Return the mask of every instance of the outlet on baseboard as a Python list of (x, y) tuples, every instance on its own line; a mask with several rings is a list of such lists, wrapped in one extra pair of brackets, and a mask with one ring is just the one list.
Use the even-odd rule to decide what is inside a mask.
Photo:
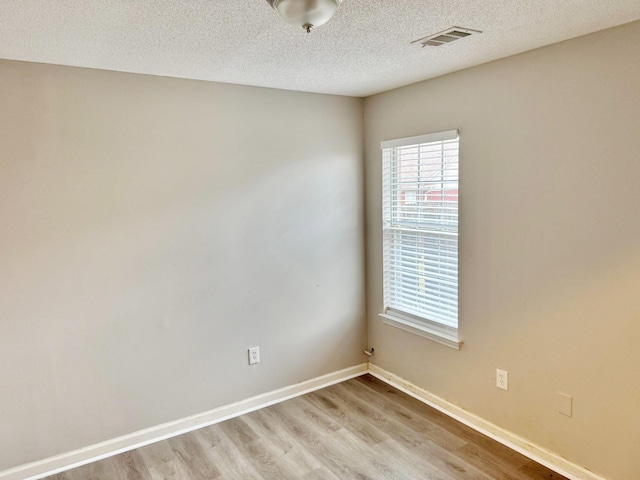
[(508, 372), (504, 370), (498, 369), (496, 369), (496, 386), (501, 389), (506, 390), (508, 390)]
[(259, 363), (260, 361), (259, 347), (253, 347), (248, 349), (249, 365), (251, 365)]

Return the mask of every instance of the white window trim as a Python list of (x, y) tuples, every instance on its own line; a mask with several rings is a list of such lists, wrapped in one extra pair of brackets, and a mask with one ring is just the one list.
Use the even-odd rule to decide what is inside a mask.
[[(442, 345), (452, 348), (459, 351), (463, 343), (458, 335), (459, 329), (450, 327), (420, 318), (415, 318), (411, 315), (391, 309), (385, 309), (385, 312), (379, 314), (383, 323), (413, 334), (423, 337)], [(381, 150), (409, 145), (441, 141), (452, 140), (460, 137), (457, 129), (441, 132), (385, 141), (381, 142)]]
[(459, 339), (456, 332), (452, 331), (448, 331), (443, 327), (436, 325), (427, 325), (422, 322), (418, 323), (417, 321), (405, 318), (397, 313), (392, 313), (388, 312), (379, 314), (383, 323), (400, 329), (413, 334), (418, 335), (445, 346), (458, 350), (462, 347), (463, 341)]
[(384, 141), (381, 142), (381, 150), (403, 146), (412, 145), (442, 141), (453, 140), (459, 137), (458, 130), (446, 131), (416, 136)]

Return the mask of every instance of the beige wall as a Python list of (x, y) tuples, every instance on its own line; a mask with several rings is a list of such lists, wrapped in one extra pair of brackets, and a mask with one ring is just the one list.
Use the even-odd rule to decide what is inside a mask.
[[(590, 469), (617, 480), (640, 479), (639, 447), (640, 443), (640, 346), (640, 52), (640, 22), (631, 24), (374, 96), (365, 100), (368, 309), (369, 343), (377, 350), (373, 362), (466, 409)], [(381, 284), (380, 141), (457, 128), (461, 131), (460, 334), (465, 343), (459, 352), (381, 323), (377, 313), (382, 310)], [(574, 414), (571, 419), (556, 413), (558, 391), (574, 395)], [(504, 392), (495, 388), (495, 368), (509, 370), (511, 390)]]
[[(363, 308), (362, 100), (88, 70), (0, 61), (0, 470), (189, 415), (361, 362), (365, 339)], [(640, 478), (637, 448), (640, 443), (639, 323), (640, 299), (640, 134), (640, 57), (640, 23), (631, 24), (368, 98), (365, 102), (366, 192), (369, 345), (376, 347), (375, 363), (457, 404), (578, 463), (616, 480)], [(379, 141), (454, 128), (461, 132), (461, 335), (466, 344), (458, 352), (382, 324), (376, 314), (381, 310)], [(573, 418), (556, 413), (558, 390), (575, 396)], [(494, 387), (496, 366), (510, 371), (510, 392)], [(246, 366), (246, 347), (260, 345), (263, 362), (253, 367)]]
[[(362, 100), (119, 73), (0, 61), (0, 470), (193, 414), (362, 362), (365, 340), (363, 263)], [(261, 346), (262, 363), (248, 367), (247, 347)]]

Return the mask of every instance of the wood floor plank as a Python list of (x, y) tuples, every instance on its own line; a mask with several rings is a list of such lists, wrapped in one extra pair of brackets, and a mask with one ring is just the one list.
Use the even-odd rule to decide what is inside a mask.
[(222, 428), (221, 429), (222, 424), (215, 424), (196, 430), (198, 437), (207, 444), (208, 447), (215, 447), (221, 444), (224, 444), (229, 441), (228, 437), (224, 434)]
[(487, 437), (371, 376), (366, 375), (217, 424), (52, 476), (48, 480), (362, 480), (567, 480), (560, 475)]
[(239, 447), (241, 451), (249, 461), (254, 469), (265, 479), (295, 479), (303, 476), (311, 471), (307, 466), (296, 464), (294, 460), (285, 454), (280, 453), (278, 448), (266, 439), (259, 439), (243, 445)]
[(302, 478), (305, 480), (340, 480), (339, 477), (335, 476), (331, 471), (324, 467), (321, 467), (317, 469), (310, 472)]
[(342, 426), (321, 410), (312, 405), (305, 396), (303, 396), (288, 401), (282, 404), (274, 406), (277, 411), (282, 405), (282, 407), (296, 411), (307, 419), (310, 425), (314, 426), (319, 431), (330, 434), (334, 432), (342, 429)]
[(372, 446), (389, 439), (389, 436), (375, 426), (365, 417), (350, 407), (347, 401), (329, 390), (323, 390), (306, 395), (307, 400), (321, 410), (326, 413), (334, 420), (350, 431), (368, 445)]
[(511, 462), (507, 461), (499, 455), (495, 454), (492, 449), (482, 448), (473, 443), (469, 443), (464, 446), (451, 452), (456, 456), (468, 463), (485, 472), (489, 472), (494, 480), (525, 480), (527, 477), (518, 469), (530, 460), (523, 456), (521, 462)]
[(203, 447), (207, 452), (211, 460), (221, 472), (220, 480), (226, 478), (231, 478), (237, 480), (244, 480), (261, 479), (262, 477), (251, 465), (245, 455), (222, 431), (219, 425), (214, 425), (210, 427), (193, 432), (194, 436), (199, 440)]
[(190, 477), (181, 461), (177, 459), (171, 461), (149, 467), (150, 478), (154, 480), (182, 480)]
[(240, 446), (259, 439), (258, 434), (254, 431), (251, 428), (245, 421), (243, 417), (237, 417), (221, 423), (217, 425), (220, 430), (225, 433), (230, 440), (236, 445)]
[(306, 472), (310, 472), (323, 466), (314, 455), (289, 433), (275, 422), (274, 416), (270, 413), (268, 409), (263, 409), (246, 415), (245, 420), (260, 437), (268, 439), (278, 450), (280, 455), (285, 455), (298, 465)]
[(350, 459), (357, 459), (359, 464), (356, 470), (356, 478), (366, 475), (370, 475), (375, 479), (402, 480), (411, 480), (411, 477), (405, 468), (397, 462), (398, 461), (386, 452), (376, 451), (365, 444), (351, 432), (347, 430), (341, 430), (332, 435), (330, 448), (333, 450), (335, 457), (341, 454)]
[[(401, 479), (410, 478), (403, 470), (403, 466), (398, 464), (394, 457), (371, 450), (369, 440), (373, 440), (374, 444), (380, 443), (379, 439), (389, 438), (381, 432), (373, 433), (376, 427), (371, 424), (366, 435), (362, 432), (360, 423), (355, 423), (353, 418), (348, 419), (351, 415), (345, 405), (339, 406), (340, 399), (335, 396), (317, 397), (309, 395), (303, 399), (314, 405), (318, 410), (314, 413), (318, 417), (327, 416), (336, 421), (343, 424), (344, 428), (328, 434), (319, 439), (317, 443), (313, 444), (313, 451), (324, 463), (327, 468), (340, 478), (368, 478)], [(314, 415), (313, 407), (306, 410), (306, 415)], [(341, 461), (342, 457), (350, 459), (350, 466)]]
[(222, 475), (222, 472), (219, 470), (196, 437), (192, 435), (187, 434), (172, 438), (167, 441), (176, 455), (176, 459), (188, 475), (190, 479), (199, 480), (213, 480)]
[[(365, 385), (394, 402), (417, 414), (448, 433), (455, 438), (458, 443), (474, 443), (484, 449), (489, 449), (496, 455), (510, 462), (518, 463), (522, 462), (523, 456), (473, 429), (459, 422), (453, 421), (450, 417), (428, 405), (415, 399), (374, 377), (369, 374), (355, 379), (360, 383)], [(446, 445), (445, 448), (452, 450), (456, 448), (452, 445)]]
[(378, 472), (357, 452), (347, 446), (341, 445), (339, 441), (341, 434), (351, 435), (340, 427), (334, 428), (335, 423), (326, 419), (326, 415), (318, 411), (312, 405), (306, 406), (290, 401), (285, 404), (275, 405), (274, 411), (281, 418), (283, 427), (300, 439), (303, 445), (315, 455), (324, 466), (340, 479), (373, 480), (379, 477)]
[(89, 479), (94, 480), (119, 480), (117, 463), (114, 459), (117, 457), (113, 457), (105, 461), (100, 461), (81, 466), (70, 472), (70, 475), (73, 480)]
[(524, 474), (526, 479), (531, 480), (550, 479), (557, 480), (559, 479), (566, 480), (566, 477), (563, 476), (534, 461), (530, 460), (530, 461), (521, 467), (520, 467), (519, 471)]
[(461, 441), (444, 431), (440, 432), (436, 426), (409, 411), (385, 401), (375, 393), (368, 394), (356, 385), (354, 390), (348, 384), (339, 384), (330, 387), (342, 395), (346, 403), (356, 412), (366, 418), (373, 424), (406, 447), (413, 448), (423, 443), (428, 439), (434, 441), (434, 437), (438, 439), (437, 443), (448, 448), (456, 448), (464, 445)]
[[(467, 442), (458, 436), (430, 420), (429, 418), (432, 408), (426, 405), (422, 404), (425, 408), (428, 415), (423, 412), (414, 410), (405, 406), (391, 398), (383, 391), (364, 389), (359, 382), (346, 382), (341, 385), (354, 396), (360, 398), (375, 407), (381, 410), (387, 415), (392, 418), (418, 433), (423, 435), (425, 440), (427, 439), (437, 444), (446, 449), (452, 450), (464, 446)], [(403, 394), (410, 401), (422, 403)]]
[(142, 480), (150, 478), (150, 473), (142, 458), (136, 450), (120, 454), (110, 458), (108, 462), (96, 462), (85, 465), (58, 475), (58, 477), (67, 480), (78, 480), (89, 479), (101, 480), (105, 479), (118, 480)]
[(430, 442), (426, 442), (415, 450), (417, 453), (429, 459), (429, 463), (436, 469), (451, 476), (456, 479), (463, 480), (492, 480), (490, 473), (483, 472), (467, 462), (455, 456), (435, 443)]
[[(490, 457), (495, 461), (499, 460), (505, 463), (519, 467), (530, 461), (528, 458), (459, 422), (454, 421), (443, 413), (423, 403), (416, 400), (391, 386), (372, 376), (367, 375), (355, 379), (358, 383), (363, 384), (384, 397), (401, 405), (409, 410), (422, 416), (436, 426), (436, 430), (431, 431), (428, 435), (431, 440), (450, 451), (455, 451), (469, 443), (476, 445), (481, 454)], [(446, 432), (446, 436), (437, 438), (436, 431)], [(452, 437), (458, 446), (448, 442)], [(458, 444), (463, 441), (463, 445)]]
[(175, 453), (167, 441), (162, 441), (142, 447), (137, 450), (149, 470), (151, 477), (155, 480), (177, 480), (181, 478), (185, 478), (186, 474), (181, 463), (176, 458)]
[(124, 479), (131, 480), (143, 480), (149, 477), (149, 471), (144, 461), (137, 450), (126, 452), (114, 457), (114, 461), (119, 465), (119, 476)]
[(437, 480), (456, 480), (452, 476), (439, 470), (431, 463), (430, 459), (416, 453), (414, 449), (405, 447), (393, 440), (388, 440), (383, 443), (375, 446), (372, 449), (380, 455), (391, 456), (395, 461), (401, 465), (401, 469), (407, 473), (412, 479)]

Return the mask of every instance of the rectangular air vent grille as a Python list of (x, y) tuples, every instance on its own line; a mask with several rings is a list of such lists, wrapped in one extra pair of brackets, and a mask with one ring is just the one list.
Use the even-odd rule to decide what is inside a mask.
[(452, 27), (446, 30), (411, 42), (413, 44), (419, 44), (423, 46), (440, 46), (470, 36), (470, 35), (482, 33), (481, 31), (459, 27)]

